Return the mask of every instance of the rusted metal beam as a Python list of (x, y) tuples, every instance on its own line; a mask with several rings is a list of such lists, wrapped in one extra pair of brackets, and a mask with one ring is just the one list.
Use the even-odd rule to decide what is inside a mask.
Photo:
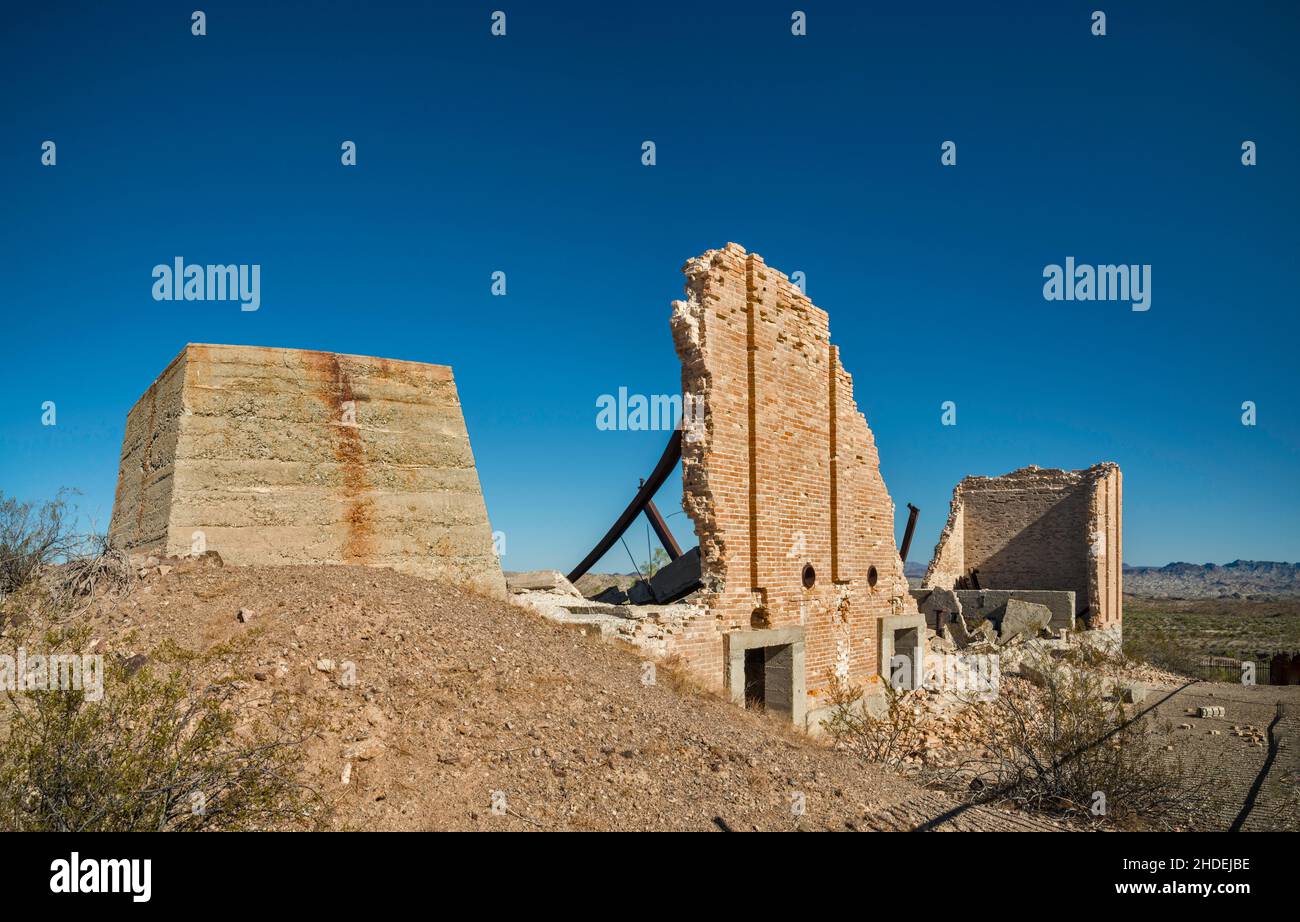
[(900, 551), (900, 559), (905, 563), (907, 559), (919, 512), (919, 508), (908, 502), (909, 515)]
[(600, 560), (646, 507), (648, 503), (667, 478), (681, 457), (682, 431), (678, 429), (673, 432), (663, 453), (650, 475), (642, 484), (635, 497), (600, 541), (575, 569), (568, 574), (569, 581), (575, 582)]
[(648, 499), (644, 511), (653, 531), (669, 557), (670, 562), (682, 556), (682, 550), (669, 530), (665, 520), (659, 512), (653, 500)]

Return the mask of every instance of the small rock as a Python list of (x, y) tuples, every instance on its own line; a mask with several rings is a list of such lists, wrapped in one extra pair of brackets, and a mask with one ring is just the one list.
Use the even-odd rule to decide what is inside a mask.
[(370, 737), (351, 744), (344, 749), (343, 756), (347, 760), (369, 761), (383, 754), (386, 748), (382, 741), (374, 737)]
[(242, 608), (238, 610), (237, 618), (240, 623), (247, 623), (252, 620), (253, 614), (252, 609)]
[(328, 673), (332, 672), (335, 667), (334, 660), (323, 658), (317, 660), (316, 665), (317, 670), (321, 672)]

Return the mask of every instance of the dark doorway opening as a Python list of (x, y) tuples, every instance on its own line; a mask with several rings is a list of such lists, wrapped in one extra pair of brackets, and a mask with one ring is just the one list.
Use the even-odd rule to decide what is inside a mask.
[(762, 710), (765, 706), (765, 666), (764, 647), (748, 649), (744, 651), (745, 663), (745, 708)]
[(918, 687), (920, 677), (916, 675), (917, 656), (919, 644), (919, 633), (916, 627), (894, 631), (893, 646), (895, 662), (891, 664), (891, 680), (898, 689), (914, 689)]
[(792, 644), (750, 648), (744, 651), (745, 683), (745, 708), (768, 711), (788, 716), (793, 714), (794, 676), (793, 672), (794, 658)]

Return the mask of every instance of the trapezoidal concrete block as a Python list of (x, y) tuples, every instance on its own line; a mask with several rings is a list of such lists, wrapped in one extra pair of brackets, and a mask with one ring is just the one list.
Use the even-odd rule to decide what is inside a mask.
[(451, 369), (445, 366), (293, 349), (189, 344), (128, 412), (109, 536), (134, 553), (185, 554), (201, 544), (234, 565), (353, 564), (384, 566), (419, 576), (472, 584), (487, 592), (505, 594), (504, 582)]

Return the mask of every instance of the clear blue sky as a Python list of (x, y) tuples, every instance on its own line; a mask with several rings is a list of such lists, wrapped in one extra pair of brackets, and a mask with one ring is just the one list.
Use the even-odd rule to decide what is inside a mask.
[[(108, 524), (125, 412), (186, 341), (315, 348), (453, 365), (493, 525), (507, 534), (506, 568), (571, 567), (603, 532), (662, 451), (663, 433), (597, 431), (595, 400), (603, 392), (667, 393), (681, 386), (667, 319), (685, 258), (735, 240), (784, 271), (804, 270), (810, 296), (826, 311), (879, 448), (894, 502), (923, 508), (912, 559), (929, 557), (957, 479), (1034, 464), (1075, 468), (1113, 459), (1124, 469), (1127, 563), (1300, 558), (1296, 344), (1300, 192), (1300, 14), (1293, 3), (687, 3), (291, 4), (217, 3), (9, 3), (0, 26), (0, 267), (4, 299), (0, 490), (34, 500), (74, 486), (101, 529)], [(1152, 309), (1134, 313), (1125, 303), (1044, 301), (1042, 269), (1067, 258), (1153, 265)], [(250, 314), (227, 302), (154, 302), (151, 267), (174, 259), (262, 266), (262, 309)], [(658, 499), (665, 514), (681, 509), (676, 476)], [(808, 11), (808, 36), (790, 35), (790, 10)], [(207, 10), (208, 36), (189, 34), (193, 7)], [(957, 167), (939, 165), (941, 141), (958, 142)], [(488, 34), (492, 9), (508, 13), (506, 37)], [(1090, 35), (1090, 11), (1108, 12), (1107, 36)], [(57, 141), (58, 166), (40, 166), (40, 143)], [(1240, 144), (1257, 141), (1259, 166), (1241, 166)], [(508, 296), (489, 294), (492, 271), (508, 272)], [(340, 165), (341, 141), (358, 143), (358, 166)], [(957, 402), (958, 426), (940, 426), (942, 401)], [(1240, 425), (1242, 401), (1257, 402), (1258, 426)], [(657, 142), (658, 165), (641, 166), (641, 141)], [(58, 426), (40, 425), (44, 400), (57, 402)], [(691, 529), (680, 512), (669, 521), (685, 544)], [(631, 568), (619, 547), (601, 566)], [(628, 538), (644, 556), (642, 524)]]

